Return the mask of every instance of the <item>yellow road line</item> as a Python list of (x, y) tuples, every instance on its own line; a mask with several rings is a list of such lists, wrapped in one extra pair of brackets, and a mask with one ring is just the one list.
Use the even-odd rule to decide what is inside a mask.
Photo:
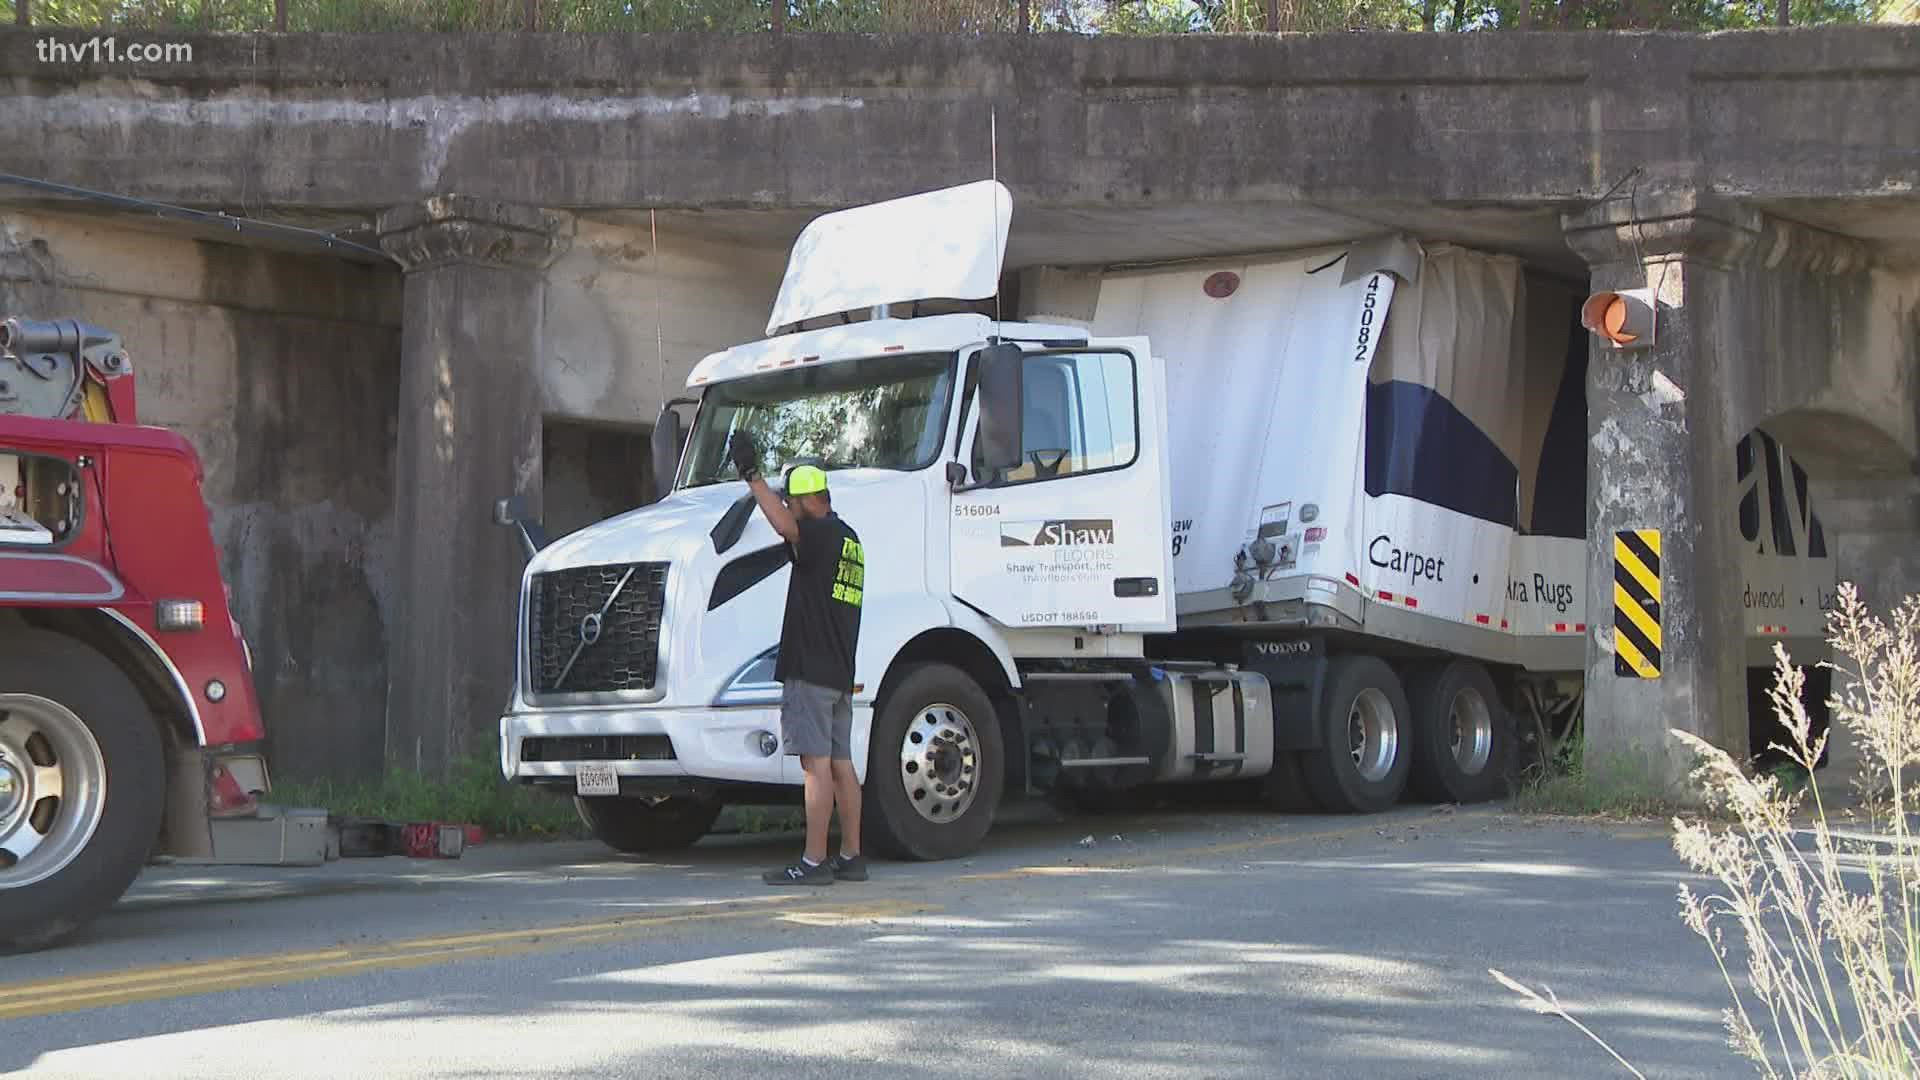
[[(279, 953), (140, 969), (112, 974), (54, 979), (31, 983), (0, 985), (0, 1007), (42, 993), (45, 987), (56, 985), (69, 988), (105, 987), (157, 980), (190, 979), (204, 973), (230, 975), (242, 969), (299, 967), (337, 962), (361, 955), (372, 949), (430, 950), (503, 941), (526, 936), (528, 928), (414, 938), (358, 948), (343, 946), (317, 950)], [(606, 920), (556, 925), (550, 932), (586, 933), (603, 928), (617, 928), (650, 917), (637, 915)], [(786, 898), (745, 899), (713, 907), (735, 909), (748, 905), (766, 905)]]
[(714, 905), (710, 908), (665, 915), (638, 916), (483, 933), (418, 938), (363, 947), (306, 951), (139, 969), (113, 975), (49, 979), (0, 989), (0, 1021), (200, 994), (270, 986), (309, 979), (425, 966), (469, 958), (497, 958), (569, 945), (618, 939), (642, 930), (671, 925), (792, 914), (828, 914), (850, 919), (890, 916), (911, 911), (937, 910), (933, 905), (894, 900), (824, 906), (799, 903), (784, 897)]
[[(275, 986), (292, 982), (383, 970), (399, 970), (475, 958), (497, 958), (585, 943), (615, 940), (660, 926), (764, 917), (823, 916), (853, 919), (940, 910), (937, 905), (881, 897), (857, 904), (818, 904), (817, 898), (784, 895), (722, 902), (674, 912), (491, 931), (428, 936), (361, 946), (345, 946), (150, 967), (115, 973), (66, 977), (0, 986), (0, 1021), (210, 993)], [(1083, 861), (954, 876), (949, 881), (996, 881), (1189, 860), (1362, 835), (1383, 825), (1380, 818), (1369, 817), (1342, 827)]]

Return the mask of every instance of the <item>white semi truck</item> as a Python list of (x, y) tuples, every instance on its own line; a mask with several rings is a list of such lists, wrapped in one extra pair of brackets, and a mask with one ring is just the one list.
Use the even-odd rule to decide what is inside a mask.
[[(1016, 321), (997, 318), (1012, 197), (991, 180), (821, 216), (798, 239), (764, 339), (707, 356), (661, 415), (653, 443), (661, 500), (545, 545), (527, 527), (516, 684), (499, 728), (505, 776), (571, 793), (596, 836), (622, 851), (667, 850), (697, 841), (725, 805), (794, 801), (802, 773), (780, 744), (774, 664), (790, 558), (726, 459), (733, 432), (752, 432), (770, 477), (807, 461), (829, 469), (834, 509), (860, 533), (867, 556), (853, 738), (870, 848), (887, 857), (952, 858), (979, 844), (1004, 797), (1059, 792), (1092, 803), (1143, 785), (1243, 783), (1277, 804), (1366, 813), (1414, 794), (1461, 803), (1500, 795), (1514, 763), (1517, 714), (1531, 728), (1577, 716), (1589, 634), (1613, 635), (1614, 596), (1587, 597), (1585, 356), (1577, 289), (1505, 257), (1389, 236), (1321, 249), (1155, 267), (1029, 273)], [(1756, 542), (1747, 559), (1752, 665), (1783, 637), (1802, 659), (1817, 654), (1835, 573), (1800, 468), (1758, 431), (1741, 443), (1742, 530)]]

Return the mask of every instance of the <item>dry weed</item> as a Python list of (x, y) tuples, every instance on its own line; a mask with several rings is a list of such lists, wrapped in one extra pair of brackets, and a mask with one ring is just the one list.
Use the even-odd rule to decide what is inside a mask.
[[(1920, 846), (1909, 821), (1905, 780), (1920, 761), (1920, 598), (1909, 598), (1887, 623), (1868, 614), (1852, 585), (1845, 585), (1828, 623), (1836, 673), (1830, 731), (1849, 731), (1859, 751), (1859, 807), (1845, 811), (1826, 806), (1817, 783), (1789, 790), (1773, 775), (1750, 775), (1723, 751), (1684, 731), (1671, 732), (1697, 755), (1692, 778), (1709, 807), (1727, 821), (1673, 819), (1675, 852), (1690, 866), (1714, 881), (1713, 892), (1678, 889), (1683, 923), (1706, 942), (1733, 1001), (1723, 1014), (1730, 1047), (1767, 1077), (1887, 1078), (1920, 1076), (1920, 1011), (1914, 962), (1920, 951)], [(1777, 747), (1811, 775), (1830, 733), (1816, 735), (1800, 697), (1805, 675), (1776, 644), (1776, 681), (1770, 697), (1791, 744)], [(1554, 1003), (1549, 1008), (1612, 1053), (1613, 1047)], [(1496, 978), (1540, 1007), (1541, 997), (1495, 971)]]

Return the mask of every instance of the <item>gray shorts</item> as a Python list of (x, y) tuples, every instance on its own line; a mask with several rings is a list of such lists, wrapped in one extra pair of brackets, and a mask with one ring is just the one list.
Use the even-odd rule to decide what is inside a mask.
[(783, 685), (781, 708), (782, 743), (787, 756), (829, 757), (834, 759), (851, 760), (851, 693), (843, 691), (835, 691), (801, 681), (789, 681)]

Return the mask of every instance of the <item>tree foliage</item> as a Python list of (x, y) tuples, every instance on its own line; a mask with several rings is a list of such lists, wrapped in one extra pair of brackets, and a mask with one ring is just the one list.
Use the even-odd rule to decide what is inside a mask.
[[(1460, 32), (1527, 27), (1535, 29), (1640, 29), (1712, 31), (1774, 26), (1778, 0), (1030, 0), (1033, 30), (1094, 34), (1152, 35), (1262, 32), (1268, 27), (1269, 5), (1279, 30), (1293, 32), (1360, 30)], [(1018, 0), (537, 0), (539, 29), (566, 32), (759, 32), (770, 28), (774, 3), (786, 3), (785, 28), (797, 32), (918, 32), (997, 33), (1018, 30)], [(289, 31), (506, 31), (524, 27), (527, 0), (287, 0)], [(89, 28), (249, 32), (272, 28), (275, 0), (28, 0), (33, 24)], [(1920, 0), (1789, 0), (1789, 21), (1795, 25), (1920, 22)]]

